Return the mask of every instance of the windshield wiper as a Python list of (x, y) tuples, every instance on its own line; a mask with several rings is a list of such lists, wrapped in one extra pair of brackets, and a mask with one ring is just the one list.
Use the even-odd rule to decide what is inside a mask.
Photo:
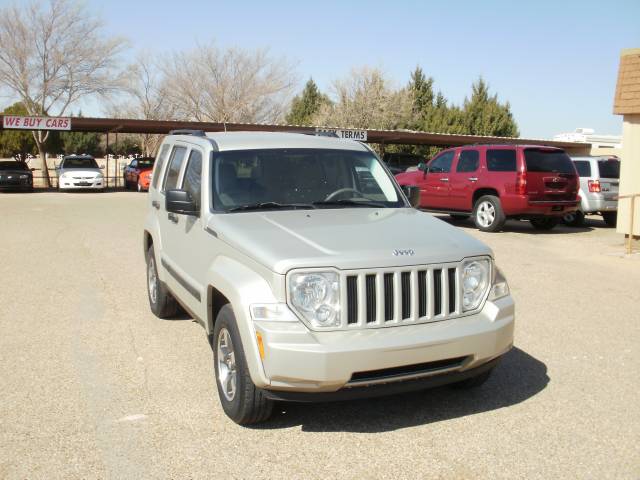
[(338, 200), (328, 200), (312, 202), (314, 206), (335, 206), (348, 206), (367, 207), (384, 208), (388, 207), (382, 203), (368, 200), (361, 200), (342, 199)]
[(300, 203), (289, 203), (267, 202), (260, 202), (262, 203), (248, 204), (242, 205), (232, 208), (227, 211), (231, 212), (240, 211), (259, 210), (280, 209), (313, 209), (317, 208), (312, 204)]

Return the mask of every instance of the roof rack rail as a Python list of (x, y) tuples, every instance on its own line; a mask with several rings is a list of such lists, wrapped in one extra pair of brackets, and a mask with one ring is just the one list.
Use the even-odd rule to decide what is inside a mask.
[(206, 136), (205, 132), (203, 130), (189, 129), (178, 129), (174, 130), (170, 130), (169, 135), (189, 135), (202, 137)]

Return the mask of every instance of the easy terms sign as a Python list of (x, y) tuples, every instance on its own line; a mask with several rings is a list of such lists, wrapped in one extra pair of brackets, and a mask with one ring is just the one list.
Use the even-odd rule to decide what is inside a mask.
[(40, 117), (18, 116), (5, 115), (3, 118), (3, 129), (10, 129), (37, 130), (71, 130), (71, 119), (62, 117)]

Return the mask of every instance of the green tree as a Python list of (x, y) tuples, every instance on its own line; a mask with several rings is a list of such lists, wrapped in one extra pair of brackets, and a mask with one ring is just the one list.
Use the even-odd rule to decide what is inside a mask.
[[(12, 157), (19, 161), (25, 162), (28, 154), (36, 155), (38, 151), (33, 137), (30, 131), (14, 130), (5, 130), (0, 133), (0, 158), (7, 158)], [(5, 109), (2, 113), (6, 115), (19, 115), (23, 116), (28, 115), (27, 109), (21, 102), (17, 102)]]
[(315, 82), (310, 78), (306, 84), (301, 94), (295, 97), (292, 102), (290, 112), (286, 115), (285, 120), (288, 124), (295, 125), (307, 125), (311, 123), (314, 116), (323, 106), (331, 103), (327, 96), (320, 92)]
[(474, 135), (500, 136), (515, 137), (519, 136), (519, 130), (511, 112), (509, 102), (502, 104), (498, 101), (498, 94), (490, 95), (487, 83), (480, 77), (472, 86), (472, 94), (470, 99), (465, 99), (463, 110), (464, 120), (464, 133)]
[(101, 134), (92, 132), (64, 132), (60, 134), (63, 149), (65, 154), (88, 154), (94, 156), (101, 156), (103, 152), (101, 146)]
[(412, 122), (420, 129), (423, 128), (425, 123), (431, 114), (434, 107), (434, 101), (435, 97), (433, 89), (433, 85), (434, 81), (432, 77), (426, 77), (421, 67), (418, 66), (412, 73), (408, 88), (411, 94), (412, 102), (412, 111), (415, 117)]

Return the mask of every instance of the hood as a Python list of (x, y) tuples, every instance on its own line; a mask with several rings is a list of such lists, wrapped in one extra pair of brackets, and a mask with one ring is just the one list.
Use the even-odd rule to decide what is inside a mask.
[[(477, 255), (491, 255), (491, 251), (486, 245), (456, 228), (428, 214), (411, 208), (385, 209), (355, 208), (347, 209), (291, 210), (286, 211), (248, 212), (215, 215), (209, 219), (208, 226), (219, 238), (275, 272), (282, 274), (293, 268), (304, 267), (334, 267), (340, 269), (375, 268), (449, 262), (458, 261), (465, 257)], [(412, 250), (415, 254), (397, 256), (393, 254), (394, 250)]]
[(98, 174), (102, 174), (101, 169), (97, 168), (98, 169), (92, 168), (71, 168), (65, 169), (63, 168), (59, 170), (59, 175), (66, 174), (74, 176), (90, 177), (94, 177)]

